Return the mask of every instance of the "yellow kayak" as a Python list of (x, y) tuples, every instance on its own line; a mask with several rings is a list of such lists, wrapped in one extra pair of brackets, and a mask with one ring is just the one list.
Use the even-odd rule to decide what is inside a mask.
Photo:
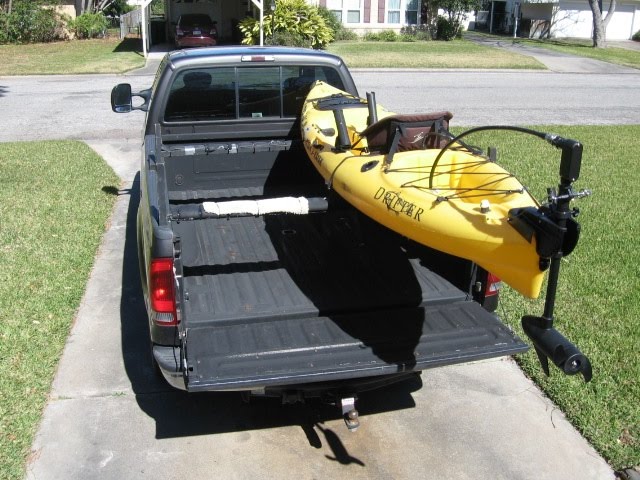
[[(527, 297), (536, 298), (539, 294), (544, 276), (534, 238), (528, 240), (509, 223), (509, 211), (515, 208), (538, 207), (538, 203), (514, 176), (487, 158), (473, 153), (461, 145), (441, 152), (441, 148), (448, 140), (440, 136), (452, 115), (447, 112), (425, 115), (396, 115), (379, 106), (375, 112), (369, 112), (367, 103), (322, 82), (316, 82), (304, 103), (301, 125), (305, 148), (313, 164), (331, 188), (361, 212), (389, 228), (417, 242), (438, 250), (473, 261)], [(379, 119), (367, 128), (367, 119), (371, 113)]]

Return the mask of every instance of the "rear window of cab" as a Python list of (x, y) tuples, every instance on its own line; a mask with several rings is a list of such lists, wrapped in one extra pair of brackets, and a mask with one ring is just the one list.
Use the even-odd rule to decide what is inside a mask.
[(199, 122), (267, 118), (294, 118), (300, 115), (303, 103), (312, 84), (317, 80), (321, 80), (339, 89), (345, 89), (339, 73), (333, 68), (326, 66), (296, 66), (287, 66), (210, 67), (184, 70), (175, 75), (169, 94), (164, 113), (164, 122)]

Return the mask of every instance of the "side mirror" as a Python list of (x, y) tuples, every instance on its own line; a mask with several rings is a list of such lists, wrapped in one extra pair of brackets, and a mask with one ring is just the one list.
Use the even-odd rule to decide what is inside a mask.
[(117, 84), (112, 90), (111, 95), (111, 102), (112, 110), (117, 113), (126, 113), (130, 112), (133, 108), (132, 103), (132, 92), (131, 85), (127, 83)]
[[(111, 97), (111, 102), (112, 110), (117, 113), (128, 113), (134, 110), (148, 111), (149, 103), (151, 96), (151, 89), (147, 89), (133, 93), (132, 91), (131, 84), (126, 83), (116, 85), (112, 90)], [(143, 99), (143, 103), (134, 107), (132, 99), (135, 96), (139, 97)]]

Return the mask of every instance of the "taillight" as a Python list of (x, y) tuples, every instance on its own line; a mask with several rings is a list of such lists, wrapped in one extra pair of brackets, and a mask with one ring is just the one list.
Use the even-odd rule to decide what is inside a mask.
[(183, 30), (181, 28), (177, 28), (176, 31), (176, 35), (179, 36), (183, 36), (184, 34)]
[(217, 35), (217, 30), (214, 28), (210, 30), (210, 35), (214, 38), (216, 38), (218, 34)]
[(150, 273), (149, 292), (152, 314), (154, 323), (164, 326), (173, 326), (177, 324), (176, 306), (175, 299), (175, 284), (172, 258), (159, 258), (151, 260)]
[(485, 287), (485, 297), (493, 296), (498, 295), (500, 289), (502, 285), (501, 283), (501, 279), (495, 275), (489, 272), (487, 276), (487, 279)]

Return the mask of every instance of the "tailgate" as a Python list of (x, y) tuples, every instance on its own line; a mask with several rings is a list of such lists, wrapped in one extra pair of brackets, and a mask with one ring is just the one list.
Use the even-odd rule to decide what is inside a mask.
[(189, 328), (185, 344), (188, 376), (185, 380), (189, 391), (249, 389), (324, 381), (344, 380), (418, 370), (524, 352), (529, 348), (494, 315), (487, 312), (474, 302), (462, 300), (455, 303), (353, 314), (343, 314), (332, 316), (282, 318), (268, 321)]

